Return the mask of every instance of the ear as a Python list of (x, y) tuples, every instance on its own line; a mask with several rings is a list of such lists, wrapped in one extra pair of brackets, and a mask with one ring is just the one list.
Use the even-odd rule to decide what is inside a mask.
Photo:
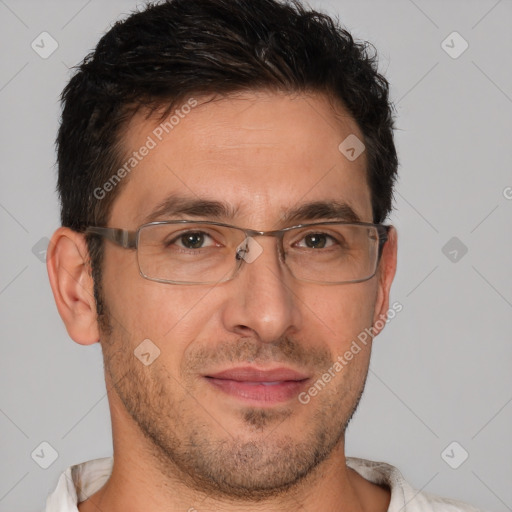
[(373, 332), (375, 336), (381, 332), (385, 325), (389, 309), (389, 299), (390, 289), (395, 275), (397, 262), (397, 230), (392, 226), (388, 232), (388, 239), (384, 245), (382, 254), (377, 273), (378, 283), (377, 297), (375, 306), (373, 322)]
[(50, 282), (57, 308), (70, 337), (79, 344), (88, 345), (99, 341), (99, 334), (93, 284), (88, 250), (84, 235), (62, 226), (54, 234), (47, 249), (47, 266)]

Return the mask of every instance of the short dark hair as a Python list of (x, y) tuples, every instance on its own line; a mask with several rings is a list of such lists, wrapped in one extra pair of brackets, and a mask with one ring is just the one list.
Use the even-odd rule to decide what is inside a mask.
[[(58, 161), (58, 190), (61, 197), (61, 224), (81, 232), (89, 225), (106, 225), (114, 199), (121, 190), (122, 183), (100, 200), (94, 194), (94, 190), (103, 185), (121, 164), (123, 156), (122, 139), (123, 129), (138, 109), (147, 107), (152, 111), (165, 109), (164, 116), (177, 104), (193, 95), (224, 95), (237, 92), (260, 90), (292, 92), (322, 92), (341, 102), (357, 122), (363, 134), (368, 164), (367, 179), (371, 193), (373, 220), (381, 223), (391, 211), (398, 162), (393, 139), (393, 109), (389, 99), (388, 81), (377, 71), (376, 53), (370, 43), (354, 41), (350, 34), (328, 15), (306, 8), (297, 0), (168, 0), (163, 3), (149, 4), (142, 10), (115, 24), (100, 40), (95, 50), (86, 57), (62, 93), (62, 119), (57, 139)], [(101, 241), (96, 238), (88, 241), (92, 263), (99, 265)]]

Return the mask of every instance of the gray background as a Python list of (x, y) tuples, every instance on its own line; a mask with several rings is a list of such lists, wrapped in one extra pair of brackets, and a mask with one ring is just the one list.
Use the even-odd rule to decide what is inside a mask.
[[(393, 222), (399, 231), (399, 268), (390, 299), (402, 303), (403, 309), (377, 338), (366, 393), (348, 432), (347, 454), (390, 462), (417, 488), (462, 499), (489, 510), (512, 510), (512, 385), (511, 355), (512, 272), (511, 268), (512, 152), (510, 137), (512, 130), (512, 4), (511, 0), (447, 1), (419, 0), (367, 1), (318, 0), (311, 4), (338, 15), (356, 37), (371, 40), (380, 52), (380, 68), (390, 80), (398, 117), (396, 138), (401, 164)], [(59, 223), (55, 188), (54, 143), (59, 114), (58, 95), (71, 75), (69, 68), (79, 62), (111, 24), (137, 4), (132, 1), (44, 1), (0, 0), (0, 38), (3, 54), (0, 65), (1, 155), (0, 221), (2, 238), (0, 281), (0, 303), (2, 347), (0, 381), (0, 511), (39, 511), (64, 468), (82, 461), (111, 454), (111, 431), (99, 345), (84, 347), (71, 342), (58, 316), (40, 251)], [(60, 45), (48, 59), (41, 58), (30, 46), (46, 30)], [(30, 454), (45, 440), (59, 455), (47, 469), (42, 469)], [(465, 52), (453, 58), (464, 46), (459, 36), (444, 39), (455, 30), (470, 44)], [(456, 469), (451, 468), (462, 461), (466, 450), (470, 456)]]

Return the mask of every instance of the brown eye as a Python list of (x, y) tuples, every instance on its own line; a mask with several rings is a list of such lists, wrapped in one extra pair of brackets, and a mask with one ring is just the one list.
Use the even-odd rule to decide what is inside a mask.
[(323, 248), (326, 246), (327, 242), (327, 236), (324, 234), (317, 233), (319, 234), (310, 234), (308, 235), (304, 238), (306, 246), (310, 248)]
[(205, 238), (205, 234), (199, 232), (191, 233), (187, 233), (181, 236), (180, 239), (181, 244), (186, 248), (191, 249), (196, 249), (201, 248), (204, 242)]
[(164, 242), (165, 248), (177, 248), (193, 250), (209, 248), (216, 245), (214, 239), (209, 234), (202, 231), (187, 231), (176, 235)]
[(302, 238), (298, 241), (296, 245), (301, 248), (316, 249), (323, 249), (331, 247), (337, 243), (335, 239), (330, 235), (325, 233), (319, 232), (312, 232), (302, 236)]

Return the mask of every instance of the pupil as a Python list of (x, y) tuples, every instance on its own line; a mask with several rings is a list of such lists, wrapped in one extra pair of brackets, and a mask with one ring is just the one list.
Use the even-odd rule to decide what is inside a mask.
[(312, 234), (307, 236), (306, 237), (306, 245), (311, 248), (323, 248), (325, 247), (326, 239), (325, 235), (319, 234)]
[(204, 235), (200, 233), (190, 233), (183, 236), (182, 237), (182, 242), (185, 247), (193, 249), (200, 248), (202, 245), (204, 241)]

